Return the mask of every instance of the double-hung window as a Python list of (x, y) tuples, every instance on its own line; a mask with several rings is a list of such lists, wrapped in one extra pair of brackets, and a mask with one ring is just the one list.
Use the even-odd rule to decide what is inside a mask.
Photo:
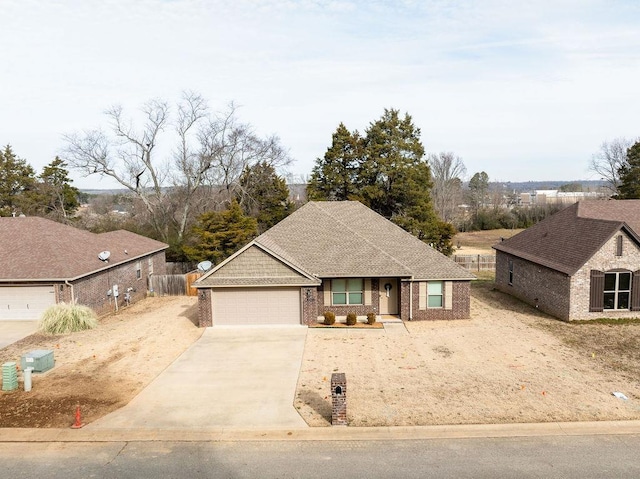
[(631, 272), (607, 272), (604, 276), (604, 310), (623, 309), (630, 309), (631, 278)]
[(427, 308), (443, 308), (443, 281), (433, 281), (427, 283)]
[(331, 281), (332, 289), (332, 305), (363, 305), (363, 278), (351, 278), (349, 279), (335, 279)]

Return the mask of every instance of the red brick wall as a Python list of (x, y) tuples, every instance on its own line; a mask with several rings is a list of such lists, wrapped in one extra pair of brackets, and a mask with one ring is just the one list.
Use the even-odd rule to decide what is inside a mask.
[(470, 281), (452, 281), (452, 305), (451, 309), (437, 308), (428, 308), (424, 310), (419, 310), (419, 286), (418, 282), (413, 283), (413, 316), (412, 320), (445, 320), (470, 319)]
[[(90, 307), (100, 315), (115, 311), (115, 305), (116, 297), (107, 295), (107, 291), (111, 290), (114, 285), (118, 284), (119, 294), (117, 299), (119, 308), (126, 306), (125, 297), (128, 288), (132, 288), (136, 291), (130, 292), (131, 304), (146, 297), (148, 289), (148, 257), (142, 257), (83, 278), (73, 282), (73, 292), (76, 302)], [(166, 269), (163, 252), (153, 255), (154, 274), (162, 274)], [(66, 286), (63, 295), (67, 301), (71, 301), (71, 293)], [(136, 273), (138, 260), (140, 261), (141, 273), (139, 280)]]
[(199, 327), (209, 327), (213, 326), (212, 309), (212, 302), (211, 289), (205, 288), (207, 289), (198, 289), (198, 309)]
[[(530, 304), (547, 313), (564, 320), (569, 319), (570, 297), (570, 277), (562, 273), (505, 253), (497, 250), (496, 257), (496, 272), (495, 285), (496, 289), (511, 295)], [(508, 263), (510, 258), (513, 262), (513, 282), (509, 285), (509, 272)]]
[(320, 301), (317, 287), (301, 287), (302, 309), (302, 322), (307, 325), (315, 323), (317, 321), (319, 302)]
[(371, 312), (379, 313), (379, 278), (371, 278), (371, 305), (347, 305), (343, 306), (329, 305), (324, 305), (324, 283), (319, 287), (317, 292), (318, 298), (317, 305), (318, 303), (317, 316), (322, 316), (325, 312), (329, 311), (333, 312), (336, 316), (346, 316), (347, 314), (352, 312), (359, 316), (365, 316)]

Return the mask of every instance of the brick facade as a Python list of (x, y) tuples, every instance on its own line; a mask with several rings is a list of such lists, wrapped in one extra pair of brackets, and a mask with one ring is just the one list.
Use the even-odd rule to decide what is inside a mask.
[[(130, 302), (133, 303), (148, 296), (149, 257), (153, 263), (152, 267), (154, 274), (163, 274), (166, 270), (165, 253), (161, 252), (153, 255), (142, 257), (85, 277), (73, 282), (71, 287), (63, 283), (55, 286), (59, 300), (70, 302), (72, 294), (71, 290), (73, 287), (73, 298), (77, 303), (85, 305), (93, 309), (99, 315), (105, 314), (115, 311), (115, 304), (116, 298), (112, 295), (108, 297), (107, 292), (112, 289), (114, 285), (118, 285), (119, 295), (117, 299), (119, 308), (126, 305), (125, 296), (128, 288), (134, 288), (130, 293)], [(140, 278), (137, 277), (138, 262), (140, 266)]]
[(589, 312), (590, 288), (590, 270), (597, 270), (605, 272), (613, 270), (627, 270), (632, 272), (640, 269), (640, 248), (627, 236), (623, 234), (622, 253), (621, 257), (616, 255), (616, 244), (618, 235), (615, 235), (571, 277), (571, 297), (569, 319), (593, 319), (605, 317), (624, 318), (635, 318), (640, 317), (640, 312), (624, 310), (605, 310), (601, 312)]
[(212, 289), (198, 289), (198, 311), (199, 327), (209, 327), (213, 326), (212, 309)]
[(312, 324), (317, 321), (319, 306), (319, 296), (317, 287), (304, 287), (301, 289), (302, 307), (302, 323), (306, 325)]
[[(301, 287), (301, 324), (309, 325), (315, 323), (325, 312), (330, 311), (339, 316), (344, 316), (352, 312), (358, 316), (363, 317), (372, 312), (379, 314), (380, 278), (370, 278), (370, 305), (354, 305), (338, 306), (325, 304), (325, 286), (329, 283), (325, 280), (319, 287)], [(413, 282), (413, 313), (412, 320), (445, 320), (466, 319), (470, 318), (470, 281), (452, 281), (451, 302), (451, 307), (445, 308), (428, 308), (423, 310), (419, 310), (419, 282)], [(199, 323), (200, 327), (208, 327), (213, 325), (212, 313), (211, 288), (201, 288), (198, 293)], [(411, 282), (398, 280), (399, 287), (398, 296), (400, 317), (407, 322), (410, 318), (409, 311), (410, 303), (409, 298)]]
[(377, 314), (379, 313), (379, 278), (370, 278), (371, 283), (371, 304), (367, 305), (338, 305), (324, 304), (324, 289), (328, 281), (324, 279), (322, 284), (318, 289), (318, 307), (316, 316), (323, 316), (325, 312), (331, 311), (337, 316), (345, 316), (349, 313), (354, 313), (358, 316), (365, 316), (369, 313), (373, 312)]
[[(502, 252), (496, 251), (496, 268), (495, 285), (496, 289), (511, 295), (551, 315), (564, 320), (569, 320), (570, 288), (570, 277), (563, 273)], [(513, 262), (513, 280), (509, 285), (509, 261)]]
[[(590, 290), (590, 276), (591, 270), (603, 271), (620, 270), (634, 271), (640, 269), (640, 248), (626, 236), (623, 237), (623, 255), (616, 256), (617, 235), (613, 235), (572, 277), (551, 269), (499, 251), (496, 256), (496, 288), (522, 300), (557, 318), (564, 320), (581, 320), (608, 317), (622, 318), (639, 317), (640, 313), (636, 311), (618, 310), (607, 310), (600, 312), (589, 312)], [(509, 285), (509, 260), (513, 261), (513, 283)]]
[[(452, 306), (448, 308), (428, 308), (423, 310), (419, 310), (419, 282), (401, 281), (399, 278), (398, 283), (400, 287), (398, 293), (399, 315), (402, 320), (443, 320), (466, 319), (470, 318), (470, 281), (452, 281), (451, 301)], [(365, 316), (370, 312), (379, 313), (379, 288), (380, 282), (379, 278), (371, 278), (371, 305), (356, 305), (346, 306), (324, 305), (324, 283), (320, 288), (318, 294), (319, 308), (318, 306), (319, 317), (327, 311), (332, 311), (338, 316), (346, 316), (349, 312), (353, 312), (360, 316)], [(413, 294), (413, 305), (410, 301), (410, 294)], [(410, 306), (413, 306), (413, 315), (410, 315)]]
[[(419, 282), (413, 282), (412, 287), (413, 315), (411, 320), (415, 321), (428, 320), (447, 320), (470, 319), (470, 281), (453, 281), (451, 291), (451, 307), (433, 308), (419, 309)], [(409, 295), (409, 284), (407, 281), (406, 294)], [(407, 315), (410, 306), (407, 303)]]
[(337, 426), (347, 426), (348, 423), (347, 418), (347, 386), (345, 373), (332, 373), (331, 380), (332, 412), (332, 425)]

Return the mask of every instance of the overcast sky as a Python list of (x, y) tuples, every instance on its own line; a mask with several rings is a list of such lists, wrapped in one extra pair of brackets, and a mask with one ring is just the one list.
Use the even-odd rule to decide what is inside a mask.
[[(292, 173), (308, 175), (316, 158), (323, 156), (339, 123), (362, 132), (389, 107), (409, 113), (421, 131), (426, 152), (452, 151), (462, 157), (470, 175), (484, 169), (492, 180), (509, 181), (599, 179), (588, 171), (589, 159), (605, 139), (640, 136), (640, 3), (636, 0), (489, 0), (483, 1), (271, 0), (0, 0), (0, 144), (11, 144), (17, 154), (39, 170), (62, 151), (62, 134), (107, 125), (103, 110), (117, 103), (132, 112), (148, 99), (159, 97), (176, 102), (184, 90), (200, 91), (214, 109), (222, 109), (230, 100), (241, 106), (239, 115), (262, 135), (277, 134), (295, 160)], [(112, 183), (74, 175), (76, 187), (111, 187)]]

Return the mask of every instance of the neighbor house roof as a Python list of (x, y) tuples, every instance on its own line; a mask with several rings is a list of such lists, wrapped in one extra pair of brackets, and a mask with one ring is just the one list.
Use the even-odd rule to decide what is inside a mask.
[[(289, 216), (255, 239), (250, 245), (258, 247), (294, 267), (308, 276), (318, 278), (353, 277), (398, 277), (435, 280), (470, 280), (475, 278), (471, 273), (417, 238), (360, 203), (353, 201), (336, 202), (309, 202)], [(202, 285), (213, 285), (216, 268), (212, 272), (213, 276), (202, 277)]]
[(493, 249), (513, 255), (570, 275), (575, 274), (616, 232), (623, 231), (640, 245), (640, 200), (610, 200), (608, 201), (581, 201), (557, 213), (516, 235), (495, 245)]
[[(169, 245), (130, 232), (121, 230), (98, 234), (76, 228), (39, 217), (0, 217), (0, 282), (23, 281), (72, 280), (166, 249)], [(102, 251), (110, 251), (108, 262), (101, 261), (97, 255)]]

